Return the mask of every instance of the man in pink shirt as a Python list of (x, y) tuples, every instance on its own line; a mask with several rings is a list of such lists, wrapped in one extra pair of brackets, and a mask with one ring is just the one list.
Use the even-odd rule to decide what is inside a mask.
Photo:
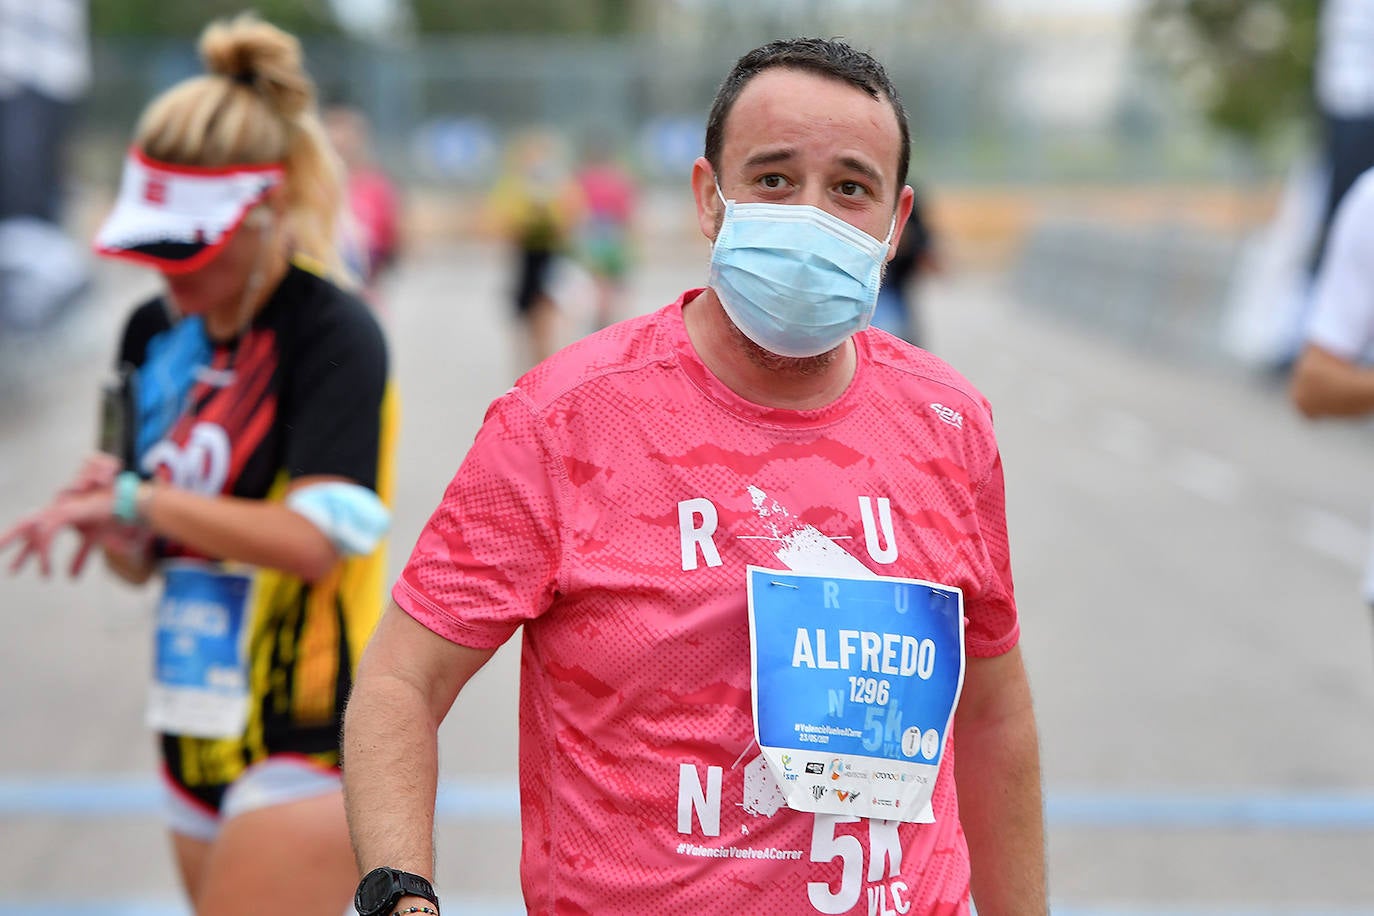
[(1038, 747), (1011, 580), (1001, 464), (986, 400), (943, 361), (868, 325), (882, 274), (911, 208), (907, 116), (881, 64), (837, 41), (798, 39), (770, 43), (742, 57), (719, 89), (691, 180), (701, 231), (713, 243), (708, 285), (644, 317), (614, 325), (545, 360), (492, 405), (471, 449), (417, 543), (361, 665), (345, 723), (345, 783), (354, 847), (364, 872), (356, 907), (365, 916), (439, 910), (432, 878), (436, 729), (460, 690), (501, 644), (523, 625), (520, 773), (524, 898), (531, 914), (768, 913), (969, 914), (971, 896), (983, 916), (1047, 913)]

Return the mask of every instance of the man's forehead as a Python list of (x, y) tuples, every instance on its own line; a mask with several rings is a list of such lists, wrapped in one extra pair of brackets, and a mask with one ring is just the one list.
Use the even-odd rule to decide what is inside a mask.
[(843, 137), (845, 152), (835, 151), (835, 159), (861, 160), (865, 151), (885, 165), (890, 153), (894, 161), (900, 144), (900, 128), (890, 100), (881, 95), (877, 98), (843, 79), (796, 68), (774, 67), (759, 73), (743, 86), (724, 123), (722, 153), (728, 156), (732, 167), (741, 167), (747, 162), (780, 162), (797, 153), (798, 145), (790, 134), (801, 136), (815, 133), (821, 125), (833, 125), (835, 137)]
[(801, 110), (810, 107), (807, 102), (814, 102), (817, 93), (830, 93), (845, 97), (853, 96), (850, 104), (860, 105), (866, 103), (890, 108), (881, 93), (876, 97), (864, 89), (839, 76), (793, 66), (779, 65), (764, 69), (748, 79), (740, 89), (733, 108), (738, 108), (743, 104), (757, 104), (762, 100), (772, 100), (774, 96), (781, 96), (791, 107)]

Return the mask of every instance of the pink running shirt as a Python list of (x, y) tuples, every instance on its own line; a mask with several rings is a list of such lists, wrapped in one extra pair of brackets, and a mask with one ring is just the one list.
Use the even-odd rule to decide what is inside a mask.
[(635, 204), (635, 188), (628, 176), (614, 166), (595, 166), (583, 171), (576, 177), (592, 217), (620, 226), (627, 224), (632, 217)]
[(951, 914), (968, 913), (969, 864), (952, 777), (955, 737), (951, 736), (933, 795), (936, 823), (920, 825), (801, 813), (787, 808), (753, 741), (745, 570), (749, 564), (804, 572), (817, 552), (843, 550), (877, 574), (930, 580), (964, 589), (967, 655), (988, 657), (1011, 650), (1019, 635), (1008, 556), (1002, 473), (987, 402), (940, 359), (875, 330), (857, 334), (858, 371), (846, 394), (826, 408), (801, 412), (760, 407), (738, 397), (707, 372), (687, 338), (681, 308), (700, 291), (692, 291), (668, 307), (586, 338), (540, 365), (491, 406), (476, 441), (422, 534), (393, 594), (402, 609), (452, 642), (476, 648), (498, 647), (523, 623), (520, 741), (524, 895), (531, 914)]

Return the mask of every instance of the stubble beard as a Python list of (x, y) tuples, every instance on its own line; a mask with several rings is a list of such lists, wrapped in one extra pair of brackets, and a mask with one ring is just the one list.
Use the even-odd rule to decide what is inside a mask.
[(760, 346), (743, 333), (728, 317), (726, 323), (729, 327), (731, 335), (736, 341), (750, 363), (766, 371), (801, 377), (810, 377), (822, 374), (832, 365), (839, 356), (843, 347), (843, 343), (830, 350), (815, 356), (805, 357), (790, 357), (777, 354)]

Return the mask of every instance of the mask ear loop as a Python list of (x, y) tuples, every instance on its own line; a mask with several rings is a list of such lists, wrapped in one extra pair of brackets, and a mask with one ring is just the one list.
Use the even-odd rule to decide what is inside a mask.
[(888, 267), (889, 259), (885, 256), (891, 245), (892, 238), (895, 232), (896, 216), (896, 212), (894, 211), (887, 236), (883, 241), (884, 249), (883, 256), (879, 264), (879, 281), (880, 285), (885, 275)]
[(718, 177), (714, 179), (714, 185), (718, 198), (722, 204), (723, 208), (720, 225), (717, 228), (717, 233), (715, 238), (711, 240), (711, 246), (713, 250), (720, 235), (720, 231), (724, 229), (724, 222), (729, 211), (731, 202), (724, 198), (723, 193), (720, 187)]
[(885, 246), (890, 246), (895, 230), (896, 212), (894, 212), (887, 235), (883, 241)]

